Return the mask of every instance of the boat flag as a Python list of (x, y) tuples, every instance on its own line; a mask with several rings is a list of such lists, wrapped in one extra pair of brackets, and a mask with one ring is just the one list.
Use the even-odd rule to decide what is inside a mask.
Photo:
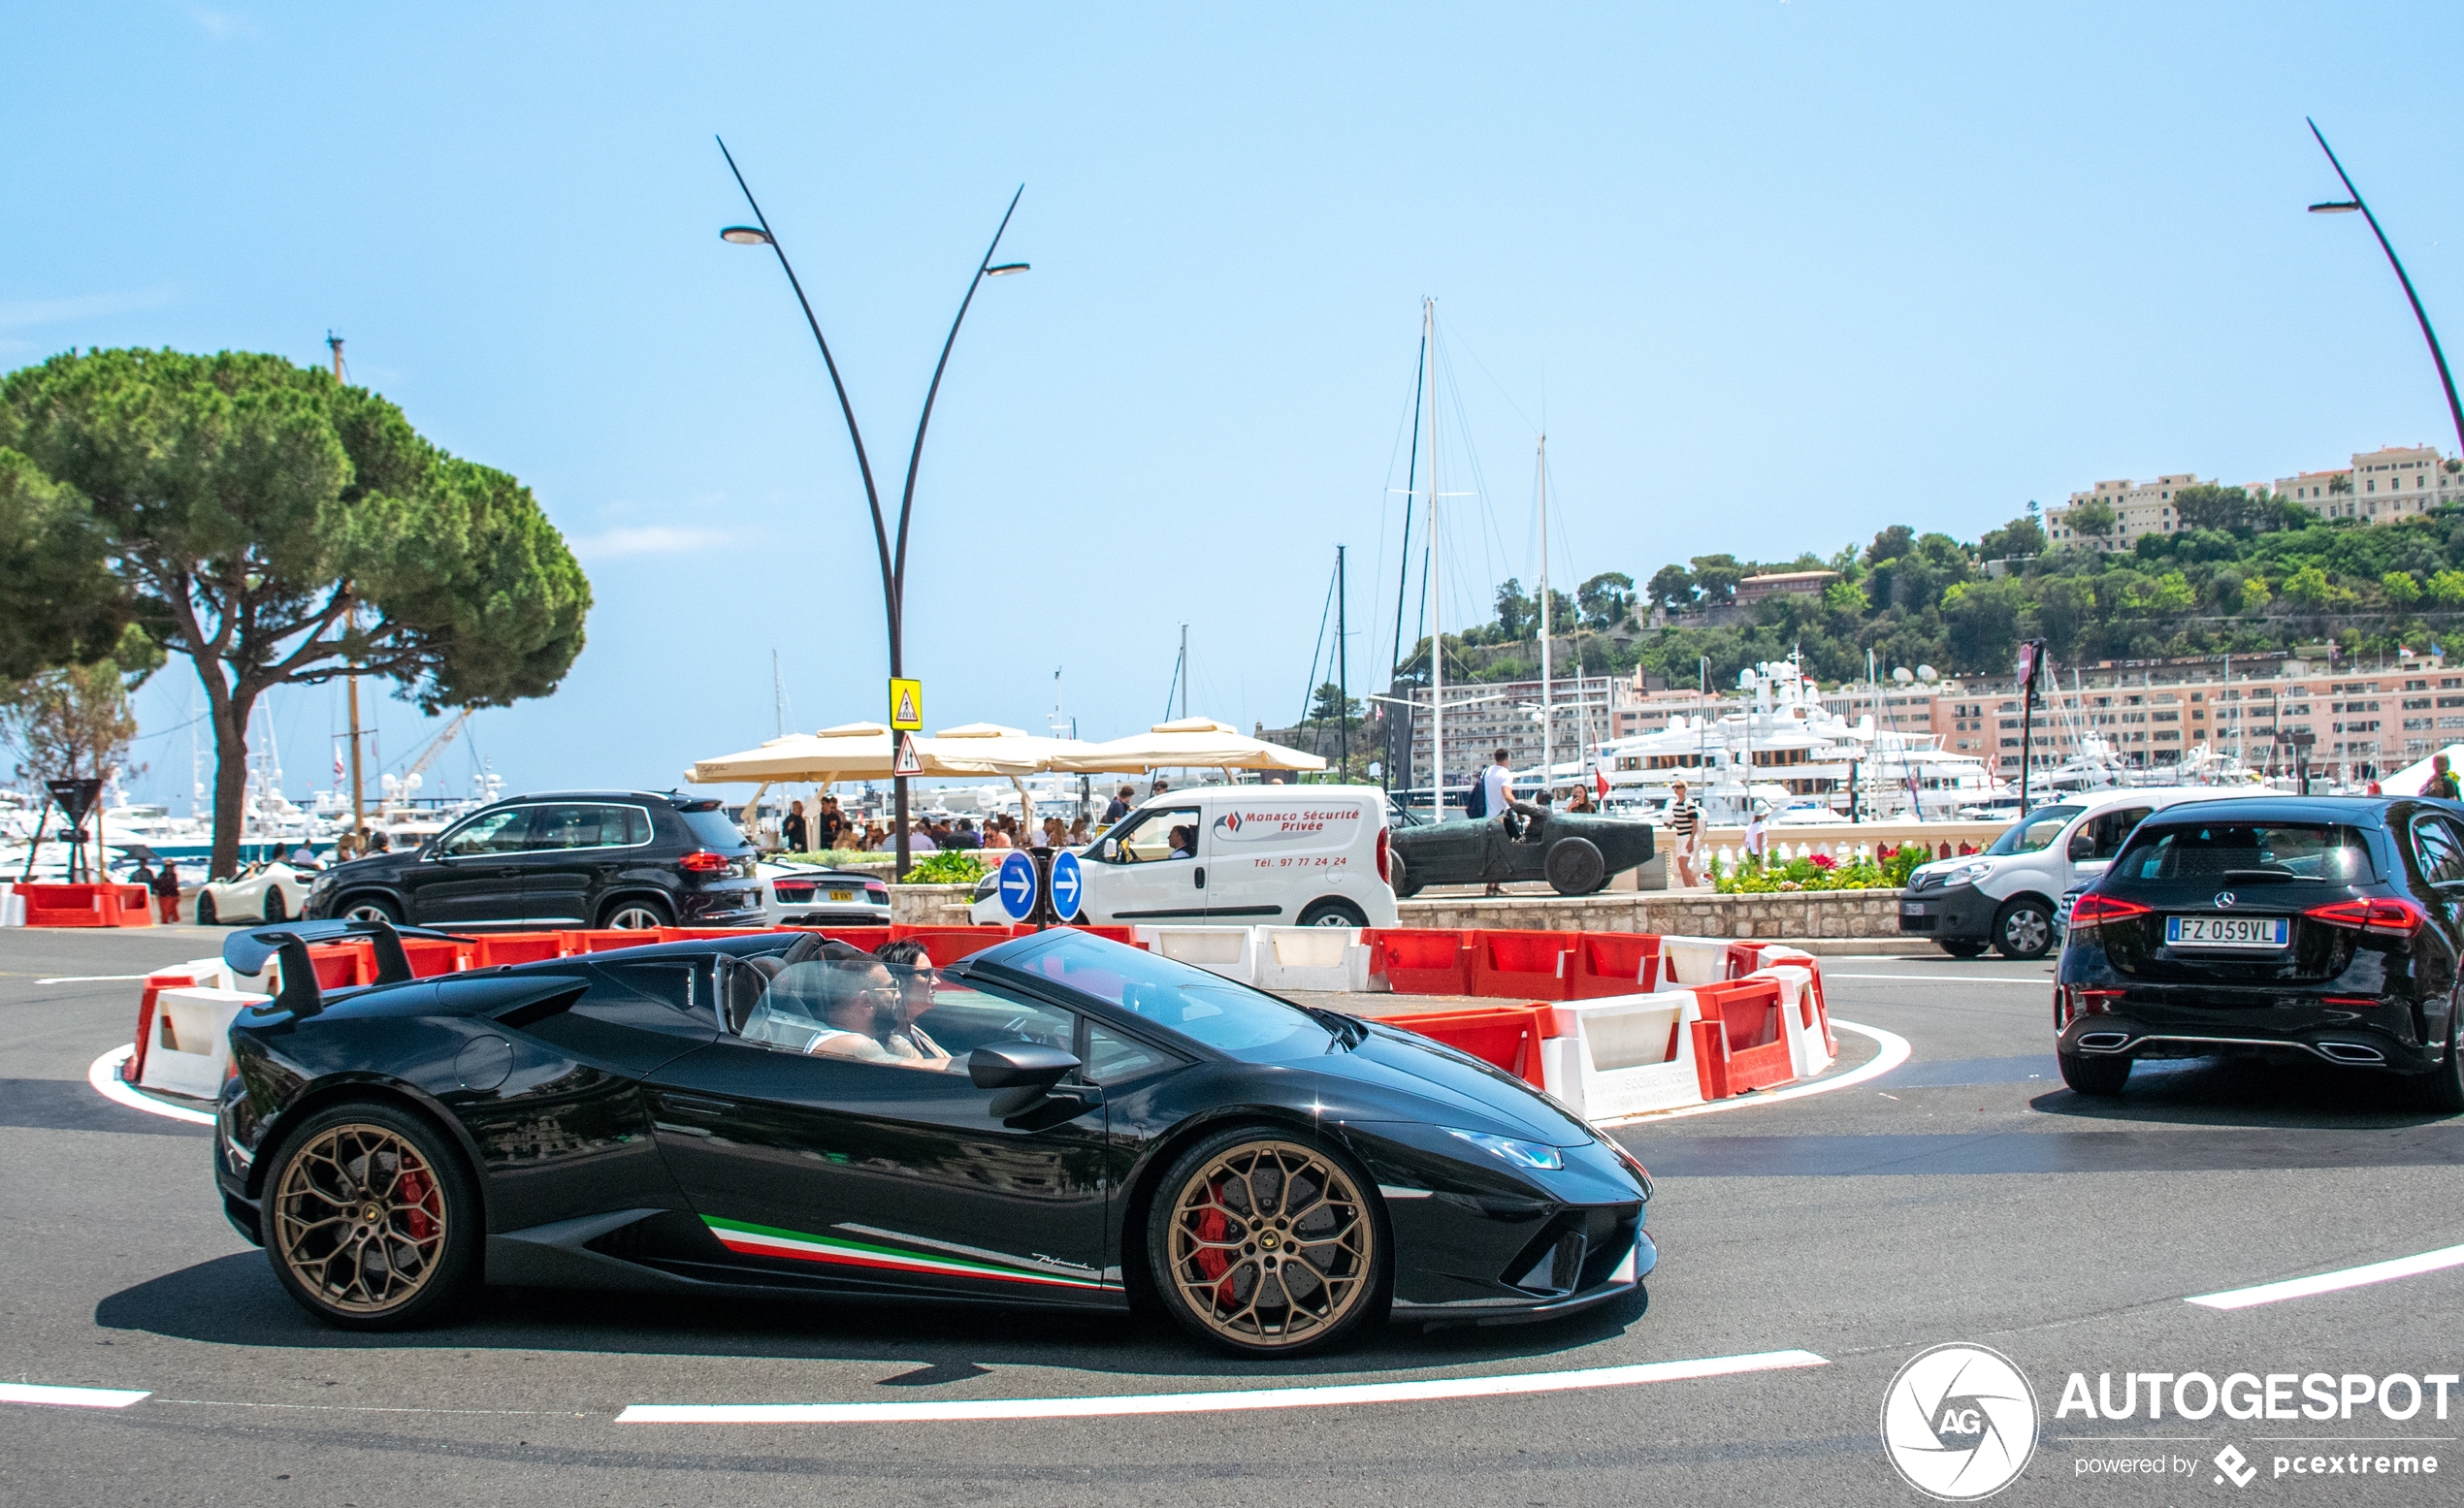
[(1594, 778), (1597, 799), (1605, 802), (1610, 790), (1610, 784), (1606, 779), (1605, 771), (1595, 765)]

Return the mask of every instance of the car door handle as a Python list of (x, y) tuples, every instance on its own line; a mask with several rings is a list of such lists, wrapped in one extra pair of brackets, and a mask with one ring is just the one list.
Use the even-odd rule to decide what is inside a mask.
[(1195, 888), (1204, 889), (1206, 882), (1206, 872), (1204, 866), (1197, 866), (1193, 872), (1193, 883)]
[(734, 1107), (728, 1101), (670, 1090), (659, 1090), (659, 1095), (664, 1107), (689, 1113), (715, 1114), (727, 1113)]

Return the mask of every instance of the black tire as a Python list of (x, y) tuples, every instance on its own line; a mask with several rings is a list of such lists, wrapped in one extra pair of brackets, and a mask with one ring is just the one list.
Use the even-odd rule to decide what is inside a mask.
[(2041, 959), (2050, 950), (2056, 935), (2050, 907), (2030, 897), (2019, 897), (2008, 902), (1997, 912), (1992, 927), (1992, 943), (2005, 957), (2016, 960)]
[(1413, 876), (1400, 852), (1390, 852), (1389, 861), (1391, 878), (1390, 888), (1399, 899), (1407, 899), (1416, 895), (1422, 888), (1422, 882)]
[(357, 920), (382, 920), (397, 926), (402, 924), (403, 918), (398, 908), (391, 902), (381, 897), (365, 895), (353, 898), (340, 908), (337, 914), (343, 918)]
[[(1211, 1135), (1177, 1158), (1155, 1186), (1145, 1232), (1149, 1284), (1158, 1302), (1193, 1336), (1238, 1356), (1295, 1357), (1327, 1349), (1385, 1313), (1388, 1230), (1375, 1185), (1350, 1158), (1304, 1133), (1248, 1125)], [(1281, 1301), (1267, 1299), (1270, 1281)], [(1295, 1290), (1290, 1274), (1307, 1274)], [(1282, 1213), (1298, 1206), (1297, 1220)]]
[(1985, 942), (1974, 940), (1940, 940), (1938, 946), (1950, 956), (1960, 959), (1972, 959), (1982, 956), (1990, 946)]
[(674, 925), (672, 913), (664, 901), (647, 897), (632, 897), (612, 902), (604, 909), (599, 923), (602, 929), (651, 929)]
[(1559, 895), (1574, 896), (1592, 893), (1605, 882), (1607, 874), (1605, 858), (1596, 845), (1582, 837), (1571, 836), (1559, 840), (1548, 848), (1543, 860), (1543, 875)]
[(475, 1187), (449, 1139), (429, 1121), (389, 1104), (361, 1102), (327, 1107), (284, 1138), (264, 1183), (262, 1233), (277, 1280), (306, 1310), (339, 1329), (394, 1331), (433, 1323), (467, 1299), (477, 1284), (485, 1231)]
[(267, 922), (277, 922), (288, 919), (287, 910), (278, 888), (269, 885), (265, 893), (262, 908), (263, 920)]
[(201, 891), (198, 897), (196, 912), (196, 922), (200, 925), (218, 925), (218, 914), (214, 900), (211, 894)]
[(1369, 919), (1360, 908), (1347, 900), (1329, 898), (1311, 903), (1301, 914), (1296, 924), (1306, 927), (1345, 927), (1357, 928), (1369, 926)]
[(2117, 1056), (2091, 1056), (2058, 1052), (2058, 1062), (2064, 1083), (2077, 1094), (2101, 1098), (2115, 1098), (2122, 1094), (2131, 1072), (2133, 1059)]

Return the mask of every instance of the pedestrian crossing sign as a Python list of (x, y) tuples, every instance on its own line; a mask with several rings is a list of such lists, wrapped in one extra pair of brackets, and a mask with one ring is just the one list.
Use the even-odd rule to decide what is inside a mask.
[(923, 765), (911, 732), (901, 732), (898, 737), (898, 743), (892, 770), (893, 777), (915, 776), (923, 774)]
[(891, 725), (893, 730), (904, 731), (920, 730), (923, 726), (921, 680), (892, 678), (890, 683)]

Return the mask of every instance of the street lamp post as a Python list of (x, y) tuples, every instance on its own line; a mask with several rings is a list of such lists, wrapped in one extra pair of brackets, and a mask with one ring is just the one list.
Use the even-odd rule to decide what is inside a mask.
[(2434, 359), (2457, 434), (2460, 456), (2464, 456), (2464, 404), (2459, 404), (2456, 389), (2435, 333), (2412, 282), (2378, 221), (2314, 121), (2305, 120), (2351, 196), (2350, 200), (2317, 203), (2308, 207), (2311, 213), (2342, 213), (2359, 211), (2364, 215), (2399, 279)]
[[(719, 233), (730, 244), (770, 246), (788, 276), (829, 374), (856, 453), (875, 532), (884, 591), (891, 678), (903, 677), (903, 589), (909, 529), (921, 454), (935, 400), (956, 337), (979, 286), (986, 279), (1028, 271), (1029, 263), (994, 264), (992, 260), (1024, 188), (1018, 189), (967, 287), (941, 352), (920, 415), (903, 486), (894, 541), (888, 527), (860, 431), (841, 375), (791, 263), (722, 139), (722, 153), (755, 214), (757, 226), (729, 226)], [(893, 775), (894, 876), (903, 880), (911, 864), (908, 777)]]

